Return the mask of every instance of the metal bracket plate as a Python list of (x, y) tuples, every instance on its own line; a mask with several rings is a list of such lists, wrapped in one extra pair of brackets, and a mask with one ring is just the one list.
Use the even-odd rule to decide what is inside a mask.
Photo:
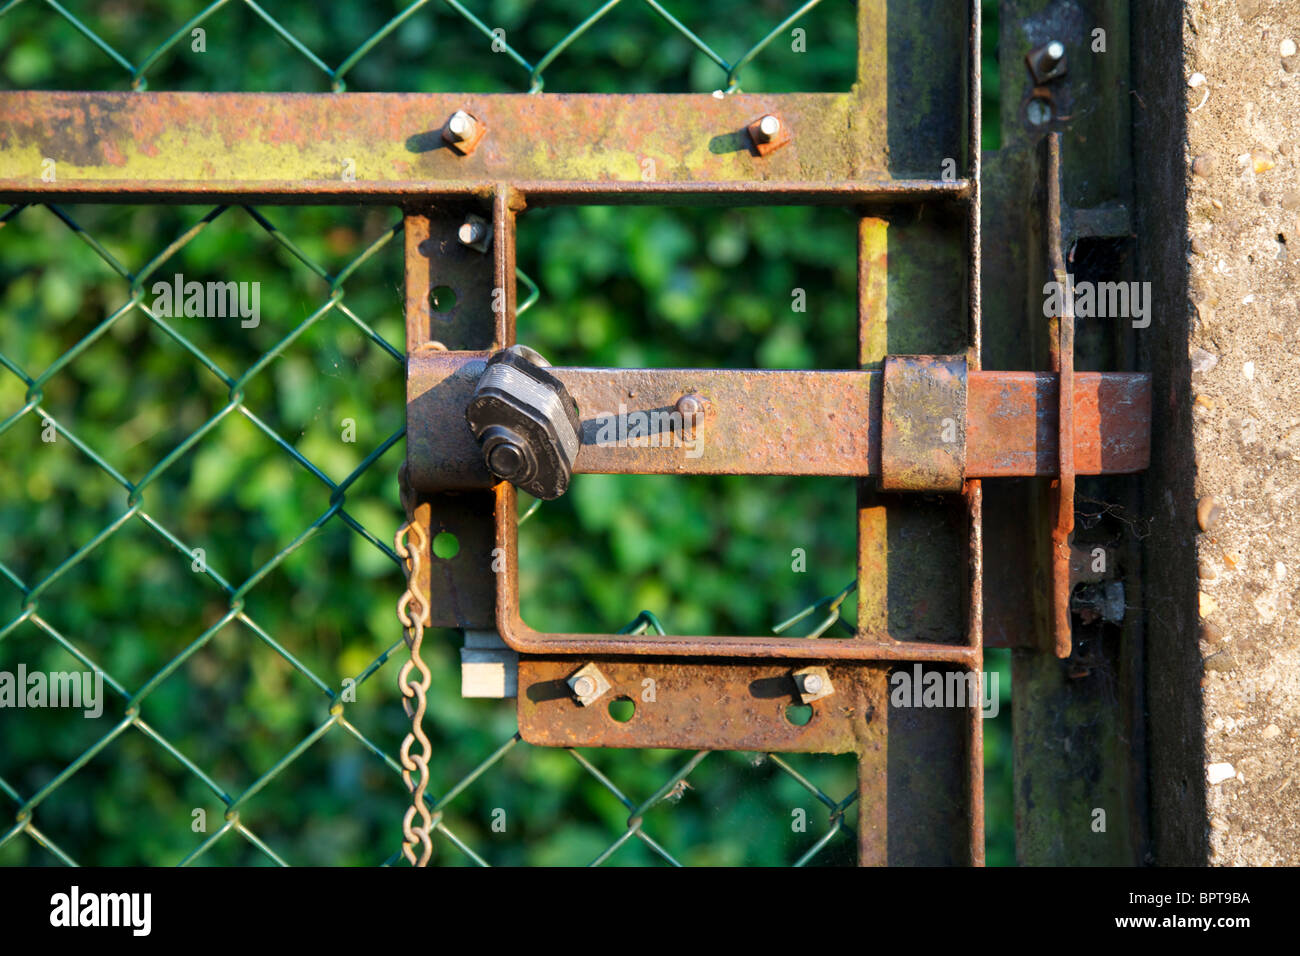
[(923, 356), (888, 356), (884, 363), (880, 450), (880, 488), (887, 491), (959, 492), (966, 475), (967, 378), (965, 357), (959, 356)]
[[(593, 658), (612, 687), (593, 705), (580, 707), (566, 681), (576, 667), (573, 657), (524, 657), (520, 658), (518, 706), (520, 736), (532, 744), (562, 747), (661, 747), (691, 749), (770, 750), (786, 752), (855, 753), (867, 736), (883, 732), (886, 665), (836, 664), (827, 667), (836, 692), (812, 707), (811, 716), (802, 726), (791, 721), (786, 709), (802, 705), (789, 664), (682, 661), (678, 659)], [(608, 701), (628, 699), (636, 708), (632, 718), (622, 723), (609, 714)]]

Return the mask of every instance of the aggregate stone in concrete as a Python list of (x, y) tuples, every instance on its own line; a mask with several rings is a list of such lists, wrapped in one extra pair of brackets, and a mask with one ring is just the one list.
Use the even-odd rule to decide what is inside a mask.
[[(1206, 821), (1211, 864), (1300, 865), (1300, 57), (1300, 3), (1295, 0), (1191, 0), (1184, 11), (1185, 79), (1205, 78), (1187, 86), (1186, 203), (1191, 328), (1189, 341), (1192, 375), (1196, 499), (1213, 496), (1222, 509), (1208, 530), (1189, 529), (1195, 536), (1202, 610), (1209, 626), (1201, 629)], [(1195, 514), (1195, 501), (1180, 511)]]

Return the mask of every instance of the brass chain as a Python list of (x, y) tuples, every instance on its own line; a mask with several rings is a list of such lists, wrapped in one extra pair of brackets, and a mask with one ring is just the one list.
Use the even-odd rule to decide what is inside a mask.
[[(413, 797), (403, 819), (403, 854), (414, 866), (425, 867), (432, 855), (431, 831), (433, 820), (424, 797), (429, 781), (429, 761), (432, 754), (430, 741), (421, 726), (427, 705), (427, 692), (431, 683), (431, 672), (420, 656), (425, 628), (430, 624), (430, 598), (421, 592), (420, 583), (423, 557), (428, 546), (428, 536), (424, 527), (415, 519), (413, 499), (407, 484), (404, 463), (399, 472), (402, 502), (407, 519), (395, 535), (395, 552), (403, 560), (407, 573), (407, 588), (397, 602), (397, 616), (402, 625), (410, 656), (403, 664), (398, 676), (399, 687), (404, 697), (403, 706), (413, 726), (401, 745), (400, 758), (403, 780)], [(417, 671), (420, 679), (414, 682), (410, 679), (412, 670)], [(410, 750), (417, 742), (420, 748), (414, 755)], [(417, 858), (415, 849), (418, 842), (421, 849)], [(414, 826), (417, 815), (421, 822)]]

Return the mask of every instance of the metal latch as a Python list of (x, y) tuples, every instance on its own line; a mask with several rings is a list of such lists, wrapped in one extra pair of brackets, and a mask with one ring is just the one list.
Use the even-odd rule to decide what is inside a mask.
[[(1143, 373), (969, 371), (965, 356), (889, 356), (878, 370), (812, 371), (551, 367), (536, 353), (515, 348), (495, 352), (425, 350), (409, 356), (408, 481), (417, 492), (447, 493), (438, 521), (462, 537), (479, 538), (479, 554), (492, 555), (491, 566), (447, 568), (445, 623), (478, 629), (494, 627), (508, 647), (524, 655), (659, 655), (668, 657), (848, 660), (926, 660), (964, 664), (972, 653), (960, 641), (899, 643), (889, 632), (862, 628), (856, 640), (818, 642), (814, 652), (803, 638), (541, 633), (527, 626), (519, 611), (515, 485), (500, 478), (525, 461), (519, 486), (546, 498), (562, 492), (572, 473), (845, 475), (876, 479), (885, 490), (938, 494), (959, 493), (970, 479), (1059, 475), (1062, 461), (1071, 463), (1068, 475), (1132, 473), (1146, 468), (1149, 451), (1150, 381)], [(685, 396), (709, 411), (692, 422), (689, 443), (673, 414)], [(606, 441), (631, 417), (647, 441)], [(453, 505), (481, 516), (459, 531)], [(509, 441), (515, 443), (508, 463), (498, 459)], [(1060, 397), (1061, 379), (1070, 383), (1070, 401)], [(1071, 412), (1063, 429), (1059, 411)]]
[[(499, 374), (510, 352), (429, 351), (411, 354), (408, 364), (408, 479), (415, 490), (426, 493), (493, 489), (504, 475), (489, 465), (502, 422), (527, 423), (534, 443), (516, 455), (551, 462), (551, 491), (568, 483), (560, 471), (568, 462), (573, 473), (642, 474), (822, 475), (878, 478), (884, 490), (936, 493), (958, 492), (969, 478), (1059, 476), (1061, 441), (1059, 433), (1060, 375), (1054, 372), (969, 370), (964, 356), (889, 356), (880, 369), (817, 371), (694, 369), (622, 369), (534, 366), (549, 384), (522, 375), (508, 380)], [(1149, 456), (1150, 379), (1141, 373), (1073, 372), (1069, 450), (1077, 474), (1123, 474), (1144, 470)], [(491, 423), (478, 412), (489, 394), (500, 404)], [(577, 444), (572, 456), (564, 434), (573, 409)], [(686, 398), (706, 411), (692, 413), (689, 423), (679, 409)]]

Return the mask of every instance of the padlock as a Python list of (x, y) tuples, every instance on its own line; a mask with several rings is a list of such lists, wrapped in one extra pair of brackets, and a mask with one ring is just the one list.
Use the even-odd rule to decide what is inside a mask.
[(557, 498), (567, 490), (580, 442), (580, 423), (577, 405), (561, 381), (548, 371), (549, 363), (533, 349), (518, 344), (492, 354), (466, 410), (467, 421), (482, 450), (488, 471), (536, 497), (548, 500)]

